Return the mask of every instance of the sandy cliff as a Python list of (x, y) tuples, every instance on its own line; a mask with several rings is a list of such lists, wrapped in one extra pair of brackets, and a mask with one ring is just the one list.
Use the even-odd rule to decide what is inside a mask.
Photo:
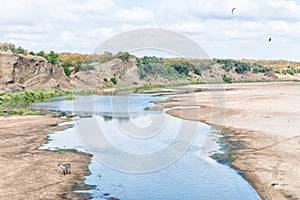
[(28, 55), (29, 56), (7, 52), (0, 51), (0, 89), (8, 91), (17, 91), (31, 89), (67, 89), (71, 87), (68, 79), (66, 76), (62, 67), (58, 65), (53, 65), (49, 63), (46, 59), (41, 57)]

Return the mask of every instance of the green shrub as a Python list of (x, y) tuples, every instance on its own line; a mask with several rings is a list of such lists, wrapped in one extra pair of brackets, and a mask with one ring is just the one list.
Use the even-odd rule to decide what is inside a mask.
[(200, 76), (202, 75), (200, 69), (196, 67), (193, 68), (194, 73)]
[(60, 56), (53, 51), (49, 51), (51, 52), (45, 56), (47, 57), (44, 57), (52, 64), (56, 64), (58, 61), (59, 57)]
[(117, 77), (113, 77), (110, 79), (112, 83), (116, 85), (118, 81), (116, 78)]
[(236, 62), (235, 65), (235, 69), (236, 73), (241, 74), (247, 73), (246, 72), (251, 70), (250, 65), (249, 63), (240, 62)]
[(223, 82), (228, 83), (232, 83), (233, 82), (233, 78), (230, 76), (228, 76), (224, 74), (222, 78), (223, 80)]
[(52, 90), (46, 91), (42, 90), (38, 91), (33, 91), (27, 90), (29, 91), (12, 93), (4, 92), (0, 93), (0, 111), (5, 111), (9, 114), (28, 114), (33, 113), (27, 106), (31, 103), (45, 101), (55, 96), (62, 96), (72, 94), (74, 93), (72, 91), (68, 91)]
[(19, 47), (12, 51), (13, 52), (18, 54), (22, 54), (25, 55), (26, 53), (25, 49), (23, 49), (23, 48), (19, 46)]
[(122, 60), (123, 61), (127, 61), (125, 62), (129, 61), (129, 60), (131, 56), (128, 52), (120, 52), (115, 56), (118, 58)]

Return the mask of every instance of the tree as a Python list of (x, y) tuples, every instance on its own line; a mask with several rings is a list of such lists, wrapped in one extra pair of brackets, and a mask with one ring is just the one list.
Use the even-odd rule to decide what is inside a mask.
[(19, 54), (25, 54), (26, 52), (23, 48), (19, 46), (19, 47), (14, 50), (13, 52)]
[(129, 61), (130, 57), (130, 54), (127, 52), (120, 52), (117, 54), (117, 58), (121, 59), (123, 61), (127, 61), (125, 62)]
[(44, 57), (45, 59), (46, 55), (44, 51), (41, 51), (39, 52), (35, 55), (42, 57)]
[(199, 75), (200, 77), (202, 75), (200, 69), (198, 67), (194, 66), (193, 70), (195, 74)]
[(56, 64), (58, 61), (59, 55), (54, 52), (55, 51), (50, 51), (50, 52), (46, 57), (48, 61), (52, 64)]
[(29, 54), (34, 56), (36, 54), (32, 51), (30, 51)]
[(66, 75), (66, 76), (70, 77), (71, 73), (70, 68), (71, 65), (72, 67), (72, 63), (69, 61), (63, 61), (63, 63), (61, 65), (63, 68)]
[(180, 62), (175, 62), (175, 63), (171, 65), (179, 74), (182, 74), (187, 75), (189, 71), (193, 69), (194, 67), (190, 62), (186, 61), (178, 61)]
[(250, 65), (249, 63), (242, 62), (239, 62), (235, 63), (236, 68), (235, 69), (236, 73), (240, 74), (244, 74), (246, 72), (251, 70)]

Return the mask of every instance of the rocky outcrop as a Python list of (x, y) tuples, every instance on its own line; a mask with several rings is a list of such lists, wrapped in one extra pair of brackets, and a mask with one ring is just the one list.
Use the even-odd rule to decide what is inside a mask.
[(71, 82), (73, 87), (78, 89), (85, 88), (97, 88), (109, 85), (114, 85), (110, 78), (115, 78), (118, 84), (126, 85), (130, 85), (136, 83), (140, 83), (141, 81), (139, 78), (138, 68), (137, 67), (135, 58), (132, 58), (127, 61), (123, 61), (120, 59), (116, 59), (103, 63), (97, 63), (99, 62), (91, 63), (95, 70), (84, 71), (80, 71), (76, 73), (71, 75)]
[(30, 55), (26, 56), (9, 52), (0, 51), (0, 89), (13, 92), (18, 91), (26, 90), (49, 89), (67, 89), (71, 88), (68, 78), (66, 76), (62, 67), (58, 65), (53, 65), (48, 62), (45, 58)]

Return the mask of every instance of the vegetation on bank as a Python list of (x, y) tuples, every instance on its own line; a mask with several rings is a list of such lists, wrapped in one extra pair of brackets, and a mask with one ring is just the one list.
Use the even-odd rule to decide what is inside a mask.
[(171, 80), (186, 79), (190, 71), (191, 72), (192, 72), (200, 76), (201, 76), (201, 71), (199, 66), (193, 64), (186, 59), (166, 59), (160, 58), (153, 56), (145, 56), (141, 58), (137, 58), (137, 65), (139, 70), (139, 74), (141, 79), (145, 79), (148, 75), (152, 75), (155, 79), (159, 76), (161, 76), (169, 80)]
[(262, 65), (258, 63), (243, 62), (235, 60), (227, 59), (226, 60), (222, 59), (217, 59), (216, 61), (217, 63), (222, 65), (223, 69), (227, 72), (234, 71), (239, 74), (244, 74), (248, 72), (257, 73), (266, 73), (274, 70), (270, 67), (265, 67)]
[(42, 90), (38, 91), (34, 91), (28, 90), (28, 91), (12, 93), (6, 92), (0, 92), (0, 115), (4, 115), (7, 114), (11, 115), (16, 114), (37, 114), (36, 112), (32, 111), (29, 108), (29, 104), (37, 102), (41, 102), (49, 100), (53, 97), (58, 96), (66, 96), (66, 98), (71, 99), (74, 93), (72, 91), (50, 90), (46, 91)]
[(283, 60), (250, 60), (242, 59), (244, 60), (223, 59), (213, 59), (215, 62), (221, 64), (223, 68), (226, 72), (234, 71), (239, 74), (244, 74), (248, 72), (251, 72), (256, 74), (259, 73), (264, 73), (273, 72), (278, 74), (287, 75), (287, 74), (294, 75), (300, 73), (300, 62), (294, 62)]
[[(126, 52), (121, 52), (114, 54), (107, 52), (101, 55), (97, 54), (60, 53), (55, 53), (53, 50), (48, 53), (41, 51), (36, 53), (31, 51), (26, 50), (21, 47), (16, 47), (12, 44), (6, 43), (4, 44), (0, 44), (0, 50), (5, 51), (10, 51), (18, 54), (39, 56), (46, 59), (50, 62), (48, 63), (61, 65), (67, 77), (80, 71), (87, 71), (94, 70), (95, 63), (103, 63), (111, 61), (115, 59), (120, 59), (124, 63), (131, 61), (136, 63), (138, 69), (139, 77), (142, 81), (158, 83), (161, 82), (177, 82), (196, 81), (203, 80), (202, 74), (209, 71), (211, 78), (221, 78), (225, 84), (226, 83), (249, 81), (245, 78), (247, 74), (251, 73), (256, 74), (260, 73), (270, 77), (276, 78), (275, 74), (288, 75), (295, 75), (300, 73), (300, 62), (291, 62), (283, 60), (254, 60), (212, 59), (203, 60), (199, 59), (173, 58), (161, 58), (153, 56), (146, 56), (139, 58)], [(119, 83), (120, 76), (114, 75), (113, 76), (104, 78), (104, 87), (109, 86), (118, 85)], [(225, 70), (220, 74), (214, 74), (212, 66), (216, 64), (219, 68)], [(236, 76), (232, 74), (238, 74), (241, 78), (235, 80)], [(132, 83), (135, 85), (140, 84), (137, 82)]]

